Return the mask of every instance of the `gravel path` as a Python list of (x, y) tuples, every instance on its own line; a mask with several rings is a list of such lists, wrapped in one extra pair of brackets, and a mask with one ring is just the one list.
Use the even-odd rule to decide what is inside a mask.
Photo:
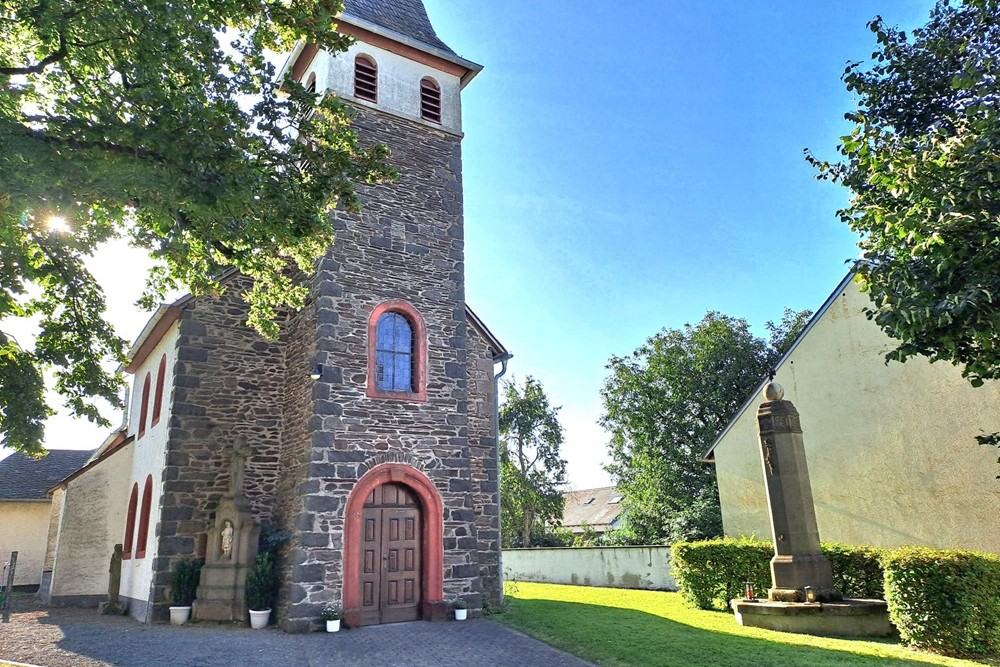
[(587, 663), (487, 619), (440, 623), (417, 622), (368, 627), (331, 634), (321, 633), (290, 635), (276, 629), (253, 631), (244, 628), (202, 624), (173, 627), (166, 625), (143, 625), (129, 618), (101, 616), (92, 609), (66, 609), (31, 607), (22, 602), (10, 616), (10, 624), (0, 624), (0, 659), (48, 667), (157, 667), (168, 664), (174, 667), (309, 666), (445, 667), (456, 666), (497, 667), (518, 666), (587, 667)]

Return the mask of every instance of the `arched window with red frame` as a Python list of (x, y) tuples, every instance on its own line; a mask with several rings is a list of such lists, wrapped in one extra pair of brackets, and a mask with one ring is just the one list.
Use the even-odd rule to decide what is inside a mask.
[(157, 374), (152, 415), (151, 426), (156, 425), (160, 420), (162, 405), (162, 400), (164, 389), (167, 356), (164, 354), (161, 358), (158, 369)]
[(151, 509), (152, 491), (152, 476), (148, 475), (145, 482), (142, 499), (135, 558), (144, 558), (146, 550)]
[(140, 415), (140, 420), (138, 430), (137, 438), (141, 438), (144, 434), (146, 430), (151, 383), (151, 376), (148, 372), (145, 377), (141, 396)]
[(134, 535), (136, 520), (136, 515), (138, 504), (138, 484), (134, 483), (132, 489), (128, 506), (127, 519), (124, 538), (123, 555), (123, 559), (131, 559), (134, 541)]
[(374, 308), (369, 318), (368, 333), (368, 367), (367, 396), (371, 398), (385, 398), (421, 402), (426, 401), (427, 332), (423, 318), (411, 304), (401, 300), (382, 303)]

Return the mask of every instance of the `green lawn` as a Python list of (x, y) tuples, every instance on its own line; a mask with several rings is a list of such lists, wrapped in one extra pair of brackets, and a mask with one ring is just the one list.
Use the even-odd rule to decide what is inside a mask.
[(505, 584), (509, 611), (493, 617), (511, 627), (602, 666), (745, 667), (749, 665), (791, 667), (896, 667), (927, 665), (969, 666), (978, 665), (1000, 665), (1000, 660), (980, 662), (954, 659), (910, 650), (891, 640), (858, 640), (825, 638), (740, 627), (730, 613), (695, 610), (686, 607), (678, 593), (512, 582)]

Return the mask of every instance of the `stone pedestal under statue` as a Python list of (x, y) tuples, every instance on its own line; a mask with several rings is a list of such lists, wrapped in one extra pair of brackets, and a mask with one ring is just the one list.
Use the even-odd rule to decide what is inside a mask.
[(229, 492), (220, 502), (215, 514), (215, 521), (208, 534), (205, 563), (202, 567), (195, 600), (192, 606), (192, 614), (195, 619), (218, 621), (243, 621), (246, 615), (245, 586), (248, 572), (256, 557), (260, 532), (260, 527), (252, 518), (248, 502), (243, 493), (243, 473), (247, 449), (238, 445), (232, 456), (230, 486)]
[(731, 604), (740, 625), (811, 634), (851, 636), (884, 636), (892, 633), (885, 601), (843, 599), (841, 592), (834, 587), (831, 565), (822, 552), (798, 412), (790, 401), (783, 401), (783, 389), (777, 383), (769, 383), (764, 390), (765, 402), (758, 408), (758, 425), (761, 455), (775, 554), (771, 561), (772, 587), (768, 590), (768, 600), (733, 600)]

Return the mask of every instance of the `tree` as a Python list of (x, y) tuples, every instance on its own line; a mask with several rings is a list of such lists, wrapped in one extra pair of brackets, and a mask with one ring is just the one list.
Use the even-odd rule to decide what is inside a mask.
[(899, 343), (886, 359), (902, 361), (917, 355), (956, 363), (973, 386), (980, 386), (985, 379), (1000, 378), (1000, 165), (1000, 5), (996, 0), (972, 0), (955, 6), (944, 0), (935, 5), (927, 24), (908, 35), (876, 18), (868, 24), (878, 41), (870, 63), (851, 63), (842, 76), (848, 89), (857, 95), (857, 109), (845, 117), (856, 125), (837, 148), (843, 158), (837, 164), (818, 160), (807, 151), (807, 157), (818, 169), (818, 177), (843, 184), (853, 192), (850, 204), (838, 214), (861, 238), (862, 259), (857, 263), (857, 278), (873, 300), (867, 315)]
[(607, 367), (610, 373), (601, 392), (605, 410), (600, 423), (612, 434), (609, 447), (612, 463), (607, 467), (623, 496), (623, 526), (611, 537), (616, 543), (653, 544), (713, 537), (722, 534), (721, 512), (714, 469), (701, 462), (701, 457), (755, 387), (766, 377), (806, 324), (811, 313), (785, 310), (781, 324), (769, 323), (770, 341), (756, 337), (746, 321), (710, 311), (697, 325), (686, 325), (681, 329), (665, 329), (648, 339), (646, 343), (628, 357), (612, 357)]
[[(230, 266), (249, 276), (249, 323), (270, 338), (277, 334), (276, 317), (281, 309), (302, 307), (307, 287), (289, 272), (290, 265), (308, 273), (334, 239), (328, 215), (335, 206), (354, 212), (361, 205), (353, 185), (394, 178), (384, 146), (362, 147), (350, 128), (347, 108), (331, 96), (321, 99), (294, 81), (277, 82), (266, 49), (287, 50), (299, 39), (341, 51), (350, 41), (334, 30), (341, 0), (291, 1), (190, 0), (186, 2), (99, 0), (84, 2), (12, 0), (0, 8), (0, 428), (3, 445), (31, 454), (42, 451), (43, 423), (51, 411), (44, 398), (44, 371), (54, 369), (55, 387), (73, 414), (106, 424), (93, 400), (97, 396), (117, 405), (121, 379), (101, 365), (122, 360), (126, 345), (104, 318), (105, 296), (84, 263), (101, 243), (123, 235), (157, 262), (140, 305), (150, 308), (169, 290), (184, 286), (197, 295), (220, 292), (219, 279)], [(37, 338), (17, 341), (8, 325), (17, 318), (37, 322)]]
[(530, 547), (548, 528), (561, 520), (564, 503), (561, 487), (565, 484), (566, 461), (559, 457), (564, 432), (557, 418), (559, 408), (552, 408), (541, 384), (529, 375), (521, 388), (514, 380), (504, 383), (504, 402), (499, 411), (502, 537), (505, 546)]

